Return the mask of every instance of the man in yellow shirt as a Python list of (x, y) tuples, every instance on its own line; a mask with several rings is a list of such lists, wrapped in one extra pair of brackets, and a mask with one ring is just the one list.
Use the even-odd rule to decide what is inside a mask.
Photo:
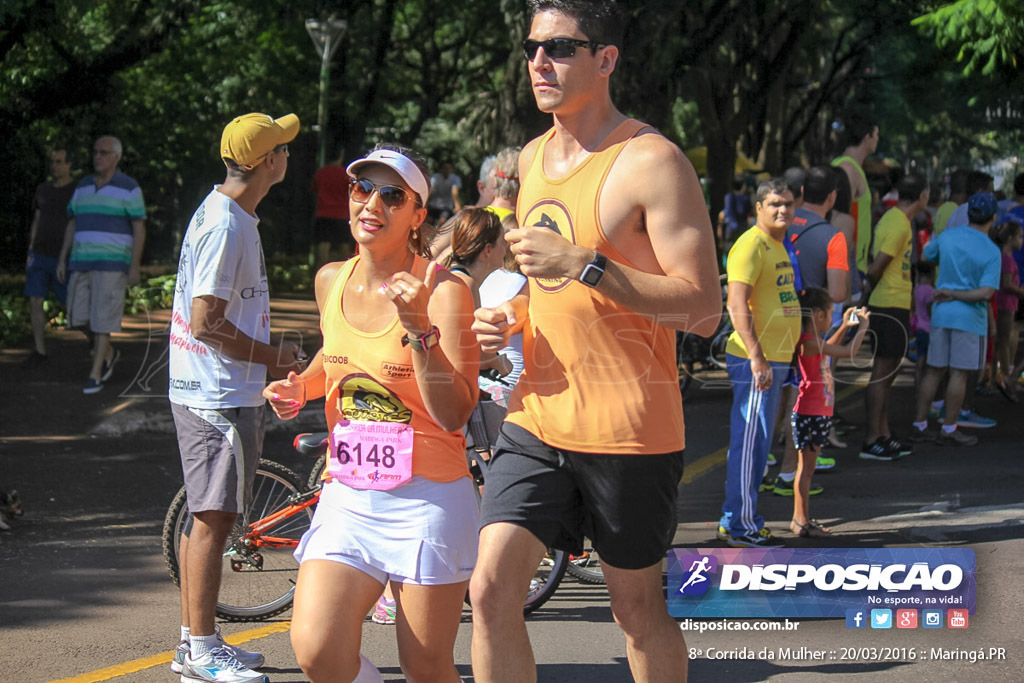
[(757, 224), (741, 235), (728, 255), (728, 310), (735, 330), (727, 344), (727, 367), (733, 389), (730, 443), (727, 462), (726, 497), (717, 536), (733, 547), (781, 547), (756, 511), (759, 488), (765, 468), (783, 381), (788, 371), (801, 326), (800, 307), (795, 287), (795, 273), (792, 260), (783, 241), (794, 216), (794, 198), (785, 180), (778, 178), (761, 182), (755, 206)]
[(860, 453), (862, 459), (891, 461), (910, 453), (911, 449), (892, 435), (887, 419), (889, 394), (909, 341), (909, 318), (913, 286), (911, 279), (912, 218), (927, 205), (929, 194), (927, 180), (916, 174), (908, 174), (897, 185), (898, 204), (883, 215), (876, 226), (870, 267), (867, 273), (867, 292), (871, 318), (871, 331), (874, 337), (874, 360), (869, 384), (865, 395), (867, 416), (866, 437)]

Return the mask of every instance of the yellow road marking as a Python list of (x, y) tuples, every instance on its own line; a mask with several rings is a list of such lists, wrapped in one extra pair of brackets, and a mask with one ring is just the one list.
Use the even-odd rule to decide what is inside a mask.
[(838, 392), (837, 392), (835, 400), (838, 402), (847, 398), (858, 391), (859, 391), (867, 387), (867, 383), (859, 383), (859, 382), (850, 385)]
[[(153, 667), (170, 663), (173, 658), (174, 650), (146, 657), (141, 658), (76, 676), (53, 681), (49, 683), (96, 683), (127, 675)], [(236, 646), (274, 634), (288, 631), (290, 627), (290, 621), (284, 621), (241, 632), (230, 636), (225, 637), (225, 641)]]
[(685, 484), (691, 483), (698, 478), (702, 476), (712, 469), (726, 462), (728, 447), (726, 446), (714, 452), (699, 459), (690, 465), (684, 467), (684, 473), (680, 481)]
[[(691, 483), (715, 468), (725, 463), (727, 458), (728, 445), (709, 454), (686, 466), (680, 482), (684, 484)], [(838, 392), (835, 399), (837, 403), (845, 399), (866, 387), (865, 383), (855, 383)]]

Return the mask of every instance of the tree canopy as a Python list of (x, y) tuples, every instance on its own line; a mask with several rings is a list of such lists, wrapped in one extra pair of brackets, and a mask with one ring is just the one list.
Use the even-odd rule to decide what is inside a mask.
[[(521, 145), (551, 124), (535, 107), (520, 46), (529, 28), (524, 0), (354, 0), (344, 3), (310, 0), (7, 0), (0, 4), (0, 126), (8, 133), (2, 223), (4, 268), (14, 270), (23, 265), (34, 187), (46, 177), (46, 151), (53, 143), (67, 146), (78, 178), (90, 172), (90, 143), (101, 134), (116, 134), (126, 146), (121, 168), (141, 182), (150, 219), (146, 260), (173, 263), (182, 232), (197, 202), (224, 174), (216, 149), (222, 127), (232, 116), (250, 111), (298, 114), (304, 126), (293, 148), (288, 178), (260, 205), (267, 253), (303, 254), (308, 248), (313, 201), (307, 186), (315, 168), (319, 58), (304, 28), (304, 19), (334, 17), (348, 23), (330, 73), (328, 145), (350, 160), (381, 138), (413, 145), (436, 163), (451, 161), (470, 189), (481, 159), (507, 145)], [(652, 123), (683, 148), (707, 145), (711, 211), (718, 213), (739, 151), (774, 173), (792, 164), (826, 162), (834, 152), (833, 123), (854, 109), (870, 111), (883, 132), (879, 153), (938, 178), (954, 167), (978, 164), (1020, 149), (1024, 90), (1016, 64), (1024, 34), (1024, 10), (1013, 0), (959, 0), (939, 7), (920, 0), (691, 0), (620, 0), (627, 18), (622, 60), (612, 78), (613, 97), (622, 111)]]
[(935, 37), (937, 45), (958, 49), (958, 61), (967, 60), (963, 73), (969, 75), (980, 67), (983, 74), (992, 75), (1000, 65), (1009, 64), (1016, 68), (1019, 57), (1024, 57), (1024, 5), (1018, 0), (958, 0), (952, 3), (943, 5), (915, 19), (912, 23)]

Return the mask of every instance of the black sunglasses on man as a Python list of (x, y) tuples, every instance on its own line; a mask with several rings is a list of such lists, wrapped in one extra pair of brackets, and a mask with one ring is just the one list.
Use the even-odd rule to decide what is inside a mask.
[(568, 38), (553, 38), (542, 41), (528, 39), (524, 41), (523, 46), (526, 59), (532, 61), (535, 57), (538, 49), (543, 47), (546, 55), (551, 58), (558, 59), (573, 57), (577, 48), (590, 48), (595, 54), (597, 49), (608, 46), (597, 42)]

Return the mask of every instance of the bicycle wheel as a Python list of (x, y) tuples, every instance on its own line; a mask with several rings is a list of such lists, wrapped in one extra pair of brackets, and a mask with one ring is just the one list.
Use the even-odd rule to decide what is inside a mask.
[[(531, 578), (523, 610), (524, 615), (528, 615), (539, 608), (551, 598), (563, 578), (569, 563), (568, 554), (561, 550), (549, 549), (538, 565), (537, 571)], [(466, 604), (472, 607), (468, 589), (464, 599)]]
[(327, 455), (323, 454), (317, 459), (311, 471), (306, 484), (307, 491), (313, 489), (321, 484), (321, 478), (326, 466)]
[(592, 542), (589, 538), (585, 538), (583, 554), (579, 556), (570, 556), (566, 569), (569, 574), (586, 583), (601, 584), (606, 583), (599, 554), (593, 547)]
[(524, 606), (524, 615), (528, 615), (546, 603), (554, 593), (562, 579), (569, 563), (569, 555), (563, 550), (549, 549), (547, 554), (542, 559), (535, 574), (531, 579), (529, 588)]
[(693, 378), (694, 366), (695, 365), (691, 362), (680, 363), (678, 370), (680, 392), (682, 396), (685, 396), (687, 390), (692, 383)]
[(727, 369), (726, 350), (728, 340), (731, 335), (733, 330), (731, 325), (727, 325), (712, 339), (709, 355), (709, 360), (719, 369)]
[[(246, 538), (247, 530), (251, 524), (289, 507), (305, 490), (304, 484), (296, 473), (273, 461), (261, 460), (254, 484), (252, 498), (226, 542), (223, 557), (220, 593), (215, 613), (220, 617), (232, 621), (250, 621), (268, 618), (290, 609), (299, 566), (292, 554), (301, 536), (309, 528), (313, 512), (312, 508), (306, 508), (287, 515), (255, 536)], [(177, 585), (181, 581), (178, 560), (181, 534), (189, 518), (185, 491), (182, 487), (172, 502), (165, 519), (163, 534), (163, 549), (170, 575)]]

